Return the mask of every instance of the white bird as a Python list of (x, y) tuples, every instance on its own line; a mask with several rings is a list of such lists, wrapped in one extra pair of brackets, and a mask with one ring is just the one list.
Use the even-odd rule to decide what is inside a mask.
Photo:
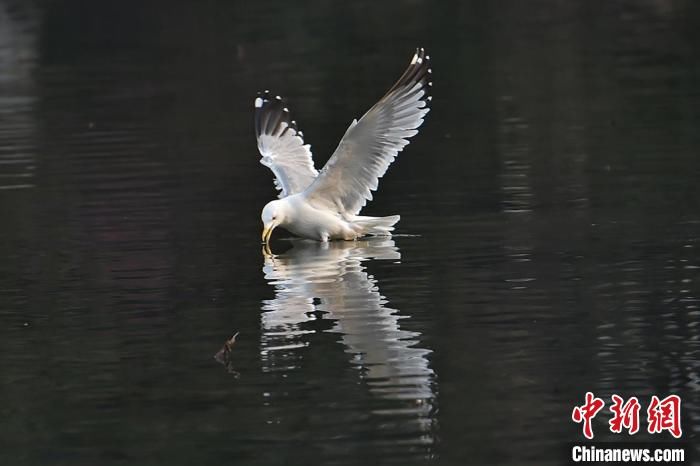
[(335, 239), (352, 240), (368, 235), (390, 235), (401, 216), (374, 217), (360, 216), (360, 211), (378, 187), (378, 181), (385, 173), (388, 167), (417, 131), (429, 110), (430, 61), (423, 48), (419, 48), (402, 76), (377, 103), (358, 120), (353, 120), (333, 154), (320, 173), (314, 167), (310, 146), (304, 143), (302, 135), (280, 96), (274, 97), (267, 90), (255, 99), (255, 125), (258, 148), (262, 157), (261, 162), (273, 171), (280, 199), (271, 201), (263, 208), (261, 216), (263, 224), (262, 241), (267, 243), (274, 229), (279, 226), (299, 236), (324, 242)]

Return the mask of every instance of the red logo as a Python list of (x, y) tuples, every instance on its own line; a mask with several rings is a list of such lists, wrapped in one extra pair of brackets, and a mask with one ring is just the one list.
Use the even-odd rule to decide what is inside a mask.
[(681, 400), (679, 396), (675, 395), (670, 395), (661, 400), (654, 395), (647, 410), (648, 424), (648, 432), (652, 434), (661, 432), (667, 430), (676, 438), (680, 438), (682, 434), (680, 422), (680, 406)]
[(591, 421), (599, 411), (603, 408), (605, 403), (602, 399), (594, 397), (594, 395), (590, 392), (586, 392), (586, 401), (584, 405), (574, 407), (572, 414), (572, 420), (577, 423), (583, 422), (583, 433), (586, 438), (591, 439), (594, 437), (592, 429)]
[(610, 411), (614, 414), (613, 418), (609, 421), (610, 431), (614, 433), (621, 433), (623, 428), (627, 429), (629, 434), (632, 435), (639, 431), (639, 417), (640, 405), (636, 397), (632, 397), (623, 404), (623, 399), (619, 396), (613, 393), (612, 398), (613, 404), (610, 408)]
[[(680, 438), (682, 434), (680, 415), (681, 398), (676, 395), (670, 395), (661, 400), (654, 394), (647, 409), (647, 420), (648, 424), (647, 431), (651, 434), (661, 433), (667, 431), (676, 438)], [(636, 397), (631, 397), (626, 401), (620, 396), (613, 394), (610, 410), (614, 416), (608, 422), (611, 433), (622, 433), (624, 428), (629, 435), (635, 435), (640, 429), (639, 414), (641, 409), (641, 405)], [(593, 439), (592, 419), (604, 408), (605, 402), (601, 399), (594, 396), (592, 392), (586, 392), (584, 405), (573, 407), (571, 418), (575, 423), (583, 423), (582, 429), (584, 436), (588, 439)]]

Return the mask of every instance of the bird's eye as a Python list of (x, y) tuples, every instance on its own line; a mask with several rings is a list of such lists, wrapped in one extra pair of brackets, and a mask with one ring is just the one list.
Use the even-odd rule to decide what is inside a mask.
[(273, 216), (272, 219), (275, 220), (276, 218), (276, 216)]

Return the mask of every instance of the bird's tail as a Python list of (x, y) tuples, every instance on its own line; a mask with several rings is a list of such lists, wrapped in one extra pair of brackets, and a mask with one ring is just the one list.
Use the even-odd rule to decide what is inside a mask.
[(378, 217), (358, 216), (353, 219), (353, 223), (359, 226), (363, 235), (384, 236), (391, 236), (391, 232), (394, 230), (394, 226), (400, 219), (400, 215), (393, 215), (395, 216)]

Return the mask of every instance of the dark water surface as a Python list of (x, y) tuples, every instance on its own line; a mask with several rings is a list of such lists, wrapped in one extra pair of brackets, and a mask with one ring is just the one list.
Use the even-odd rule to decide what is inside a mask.
[[(563, 464), (566, 443), (582, 440), (581, 427), (569, 419), (587, 390), (609, 401), (611, 393), (639, 397), (644, 410), (651, 395), (680, 394), (685, 442), (700, 444), (700, 13), (697, 2), (665, 0), (601, 2), (426, 2), (274, 2), (30, 2), (0, 1), (0, 465), (385, 464)], [(395, 238), (325, 245), (290, 240), (276, 231), (272, 258), (260, 248), (260, 208), (275, 195), (269, 171), (259, 164), (252, 130), (252, 99), (264, 88), (285, 95), (321, 166), (353, 117), (360, 116), (401, 73), (415, 46), (425, 45), (434, 60), (434, 106), (421, 133), (389, 171), (367, 213), (403, 215)], [(212, 357), (232, 334), (240, 332), (227, 364), (218, 364)], [(629, 439), (607, 433), (607, 412), (593, 422), (597, 440)]]

